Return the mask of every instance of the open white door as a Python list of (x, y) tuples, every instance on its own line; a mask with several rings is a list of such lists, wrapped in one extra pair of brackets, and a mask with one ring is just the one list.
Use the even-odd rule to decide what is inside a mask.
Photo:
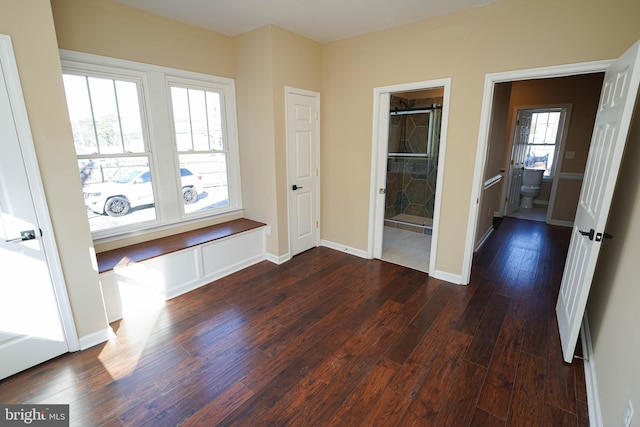
[(319, 245), (319, 203), (318, 128), (319, 94), (294, 88), (285, 88), (286, 110), (288, 186), (290, 253), (291, 257)]
[(581, 192), (556, 308), (557, 318), (564, 359), (567, 363), (572, 361), (577, 340), (602, 240), (605, 235), (604, 229), (607, 219), (637, 95), (640, 78), (639, 40), (606, 70)]
[(512, 150), (511, 162), (509, 169), (509, 181), (506, 205), (504, 214), (508, 215), (518, 210), (520, 199), (520, 190), (522, 183), (522, 176), (524, 168), (528, 139), (529, 141), (530, 127), (532, 118), (532, 114), (531, 110), (519, 110), (516, 121), (516, 126)]
[(35, 365), (69, 351), (65, 330), (63, 326), (58, 297), (66, 299), (66, 295), (56, 294), (53, 276), (54, 266), (59, 273), (56, 284), (62, 282), (57, 255), (44, 198), (27, 121), (9, 36), (0, 36), (0, 269), (2, 276), (0, 283), (0, 379)]

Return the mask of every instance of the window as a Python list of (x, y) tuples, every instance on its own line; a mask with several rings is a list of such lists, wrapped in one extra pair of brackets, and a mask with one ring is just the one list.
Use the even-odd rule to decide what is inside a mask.
[(554, 173), (556, 157), (560, 145), (562, 128), (565, 114), (565, 109), (554, 109), (534, 112), (530, 110), (521, 110), (519, 113), (519, 121), (525, 123), (530, 120), (528, 132), (526, 136), (526, 140), (524, 156), (524, 167), (531, 168), (539, 168), (545, 170), (544, 177), (552, 177)]
[(205, 197), (196, 196), (190, 197), (186, 192), (191, 190), (183, 186), (183, 199), (185, 212), (190, 213), (202, 210), (229, 206), (227, 163), (228, 165), (228, 145), (225, 141), (223, 127), (223, 117), (221, 107), (221, 94), (213, 91), (174, 85), (170, 84), (176, 149), (182, 176), (192, 176), (191, 170), (197, 175), (200, 185), (206, 189)]
[(141, 230), (158, 228), (241, 210), (237, 143), (235, 135), (235, 106), (233, 80), (85, 54), (62, 51), (63, 77), (79, 170), (90, 227), (95, 238), (107, 238)]

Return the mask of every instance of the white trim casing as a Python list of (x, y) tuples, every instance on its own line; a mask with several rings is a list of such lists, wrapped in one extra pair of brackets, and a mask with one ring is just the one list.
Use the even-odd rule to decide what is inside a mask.
[(441, 123), (441, 127), (433, 221), (429, 274), (434, 277), (438, 275), (444, 280), (460, 283), (457, 275), (439, 271), (435, 269), (437, 258), (437, 251), (439, 236), (439, 228), (446, 149), (451, 85), (451, 77), (432, 80), (379, 87), (374, 88), (373, 111), (372, 142), (370, 189), (370, 197), (367, 258), (381, 257), (382, 248), (382, 234), (384, 223), (384, 204), (379, 202), (380, 189), (386, 190), (386, 160), (388, 141), (390, 102), (390, 93), (442, 88), (444, 89)]
[(478, 221), (479, 201), (484, 181), (483, 176), (486, 163), (493, 100), (494, 88), (497, 83), (530, 79), (559, 77), (600, 72), (604, 72), (613, 61), (609, 60), (553, 66), (495, 73), (485, 75), (485, 82), (476, 155), (473, 184), (471, 194), (466, 239), (461, 276), (466, 284), (470, 279), (474, 245), (474, 238)]
[(69, 351), (76, 351), (81, 349), (70, 304), (53, 227), (50, 216), (36, 154), (27, 111), (21, 87), (19, 74), (10, 36), (0, 34), (0, 55), (7, 85), (6, 86), (14, 115), (15, 126), (21, 149), (34, 204), (36, 216), (40, 227), (43, 231), (41, 240), (51, 277), (53, 289), (57, 300), (62, 326)]

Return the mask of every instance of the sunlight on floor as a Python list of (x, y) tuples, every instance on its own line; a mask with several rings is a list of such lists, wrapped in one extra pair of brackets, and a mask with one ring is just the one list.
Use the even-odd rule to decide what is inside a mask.
[(429, 268), (431, 240), (431, 235), (426, 235), (397, 228), (388, 227), (384, 227), (383, 244), (382, 259), (389, 262), (401, 265), (421, 271), (428, 272)]

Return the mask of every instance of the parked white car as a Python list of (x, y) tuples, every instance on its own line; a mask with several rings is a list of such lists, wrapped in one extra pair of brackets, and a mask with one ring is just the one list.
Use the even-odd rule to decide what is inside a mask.
[[(106, 214), (113, 217), (125, 216), (131, 209), (140, 206), (153, 204), (153, 193), (151, 183), (151, 175), (148, 168), (142, 168), (133, 170), (112, 181), (96, 184), (90, 184), (84, 187), (84, 193), (85, 205), (91, 210), (99, 214)], [(204, 193), (204, 187), (200, 176), (196, 176), (189, 169), (181, 168), (182, 193), (185, 205), (197, 202), (199, 194)]]

